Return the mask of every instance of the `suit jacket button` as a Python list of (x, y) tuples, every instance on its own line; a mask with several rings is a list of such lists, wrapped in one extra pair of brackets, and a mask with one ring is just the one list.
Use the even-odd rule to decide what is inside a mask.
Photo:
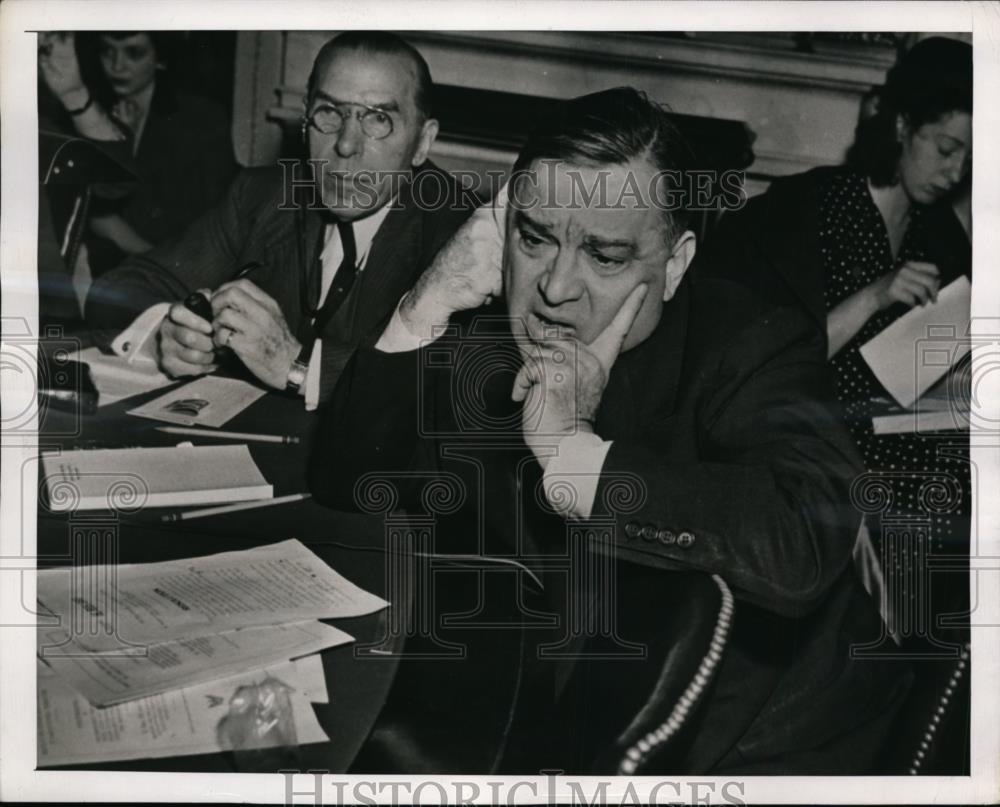
[(686, 549), (690, 547), (694, 544), (696, 539), (694, 534), (685, 530), (679, 534), (677, 538), (677, 543), (679, 547)]
[(649, 541), (656, 540), (657, 534), (657, 530), (655, 526), (651, 524), (648, 524), (644, 526), (643, 525), (641, 533), (644, 540)]
[(636, 539), (641, 533), (641, 527), (636, 521), (629, 521), (625, 527), (625, 533), (628, 539)]
[(660, 543), (666, 546), (673, 545), (677, 540), (674, 532), (667, 529), (660, 529), (657, 533), (657, 538)]

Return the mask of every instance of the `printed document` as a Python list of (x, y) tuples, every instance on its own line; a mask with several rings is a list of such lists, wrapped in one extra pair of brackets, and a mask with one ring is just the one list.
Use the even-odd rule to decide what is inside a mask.
[(389, 606), (386, 601), (360, 588), (335, 571), (296, 538), (265, 546), (187, 559), (156, 563), (41, 570), (37, 575), (37, 598), (42, 607), (62, 620), (59, 627), (42, 629), (47, 648), (39, 651), (43, 657), (59, 654), (59, 645), (72, 645), (87, 652), (140, 653), (145, 645), (196, 638), (246, 627), (365, 615)]
[[(315, 655), (292, 662), (283, 662), (228, 678), (144, 698), (104, 709), (95, 708), (39, 661), (38, 687), (37, 764), (41, 767), (212, 753), (227, 750), (220, 739), (219, 725), (229, 714), (234, 697), (242, 687), (258, 685), (269, 676), (287, 685), (297, 744), (324, 742), (329, 739), (317, 721), (311, 701), (326, 702), (326, 687), (314, 693), (315, 682), (323, 679), (322, 660)], [(266, 741), (250, 747), (265, 747), (279, 743)]]
[(46, 657), (52, 670), (93, 705), (101, 707), (233, 675), (244, 670), (269, 665), (352, 641), (354, 637), (336, 628), (314, 620), (290, 624), (248, 628), (173, 642), (147, 645), (144, 654), (122, 655), (94, 654), (79, 650), (72, 641)]

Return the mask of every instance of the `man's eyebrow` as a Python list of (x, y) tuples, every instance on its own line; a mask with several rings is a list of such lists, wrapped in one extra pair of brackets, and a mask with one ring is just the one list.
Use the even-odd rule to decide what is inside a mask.
[(362, 106), (366, 106), (383, 111), (398, 112), (400, 108), (398, 102), (394, 100), (390, 100), (384, 103), (371, 105), (359, 104), (338, 99), (321, 89), (317, 89), (315, 93), (316, 97), (335, 105), (348, 104), (353, 104)]
[(627, 248), (633, 255), (638, 245), (631, 239), (616, 239), (606, 238), (595, 235), (589, 235), (584, 238), (584, 244), (591, 248), (606, 249)]
[(547, 225), (532, 218), (522, 210), (519, 209), (515, 211), (515, 218), (517, 225), (525, 224), (538, 231), (544, 234), (551, 234), (552, 229), (551, 225)]

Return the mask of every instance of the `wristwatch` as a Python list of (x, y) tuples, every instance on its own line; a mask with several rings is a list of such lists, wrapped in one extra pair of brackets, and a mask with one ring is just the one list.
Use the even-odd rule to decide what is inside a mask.
[(312, 344), (303, 345), (297, 357), (293, 360), (287, 376), (285, 390), (296, 394), (300, 392), (305, 384), (311, 352)]
[(93, 105), (93, 98), (88, 89), (88, 95), (86, 103), (81, 107), (74, 109), (67, 109), (66, 112), (71, 116), (79, 116), (88, 110)]

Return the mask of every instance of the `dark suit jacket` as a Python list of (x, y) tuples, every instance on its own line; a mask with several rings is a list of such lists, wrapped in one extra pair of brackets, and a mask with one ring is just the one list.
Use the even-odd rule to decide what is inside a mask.
[[(887, 722), (906, 688), (906, 669), (851, 658), (850, 644), (877, 639), (881, 628), (877, 611), (852, 569), (851, 554), (861, 516), (850, 505), (849, 488), (861, 465), (832, 400), (821, 335), (796, 308), (770, 308), (732, 282), (692, 279), (682, 283), (651, 339), (618, 358), (594, 425), (597, 435), (614, 441), (602, 469), (592, 519), (612, 520), (620, 591), (635, 581), (649, 588), (650, 575), (661, 569), (663, 588), (679, 573), (711, 572), (724, 578), (737, 596), (734, 632), (707, 702), (677, 772), (744, 770), (787, 758), (786, 773), (861, 773), (870, 765), (882, 736), (864, 727)], [(498, 323), (465, 317), (457, 334), (411, 353), (384, 354), (368, 349), (358, 352), (337, 386), (311, 466), (311, 487), (318, 500), (342, 509), (357, 507), (355, 483), (364, 476), (430, 468), (457, 475), (474, 494), (440, 531), (440, 551), (509, 553), (513, 536), (523, 553), (562, 554), (567, 550), (564, 524), (533, 497), (540, 471), (520, 439), (520, 414), (508, 397), (519, 362)], [(634, 698), (642, 671), (615, 660), (619, 689), (597, 693), (583, 707), (593, 710), (610, 701)], [(657, 619), (655, 601), (620, 614), (618, 625), (627, 637), (633, 625)], [(401, 506), (420, 508), (419, 491), (402, 486)], [(796, 752), (827, 746), (833, 750), (795, 763)], [(607, 724), (612, 736), (624, 726)]]
[[(121, 329), (152, 304), (182, 299), (197, 288), (213, 289), (236, 276), (242, 266), (255, 261), (263, 264), (249, 278), (277, 301), (292, 332), (301, 334), (307, 323), (301, 278), (303, 271), (311, 272), (318, 257), (320, 231), (324, 223), (320, 211), (306, 209), (300, 213), (290, 201), (295, 199), (280, 167), (246, 169), (238, 175), (222, 203), (195, 222), (180, 236), (143, 255), (133, 257), (97, 280), (88, 295), (85, 316), (90, 328)], [(409, 184), (402, 185), (396, 202), (375, 236), (364, 268), (345, 302), (319, 335), (322, 340), (321, 400), (325, 398), (354, 349), (372, 337), (377, 337), (401, 296), (408, 290), (439, 249), (471, 211), (460, 203), (455, 180), (431, 165), (421, 169), (441, 174), (441, 184), (455, 195), (445, 203), (424, 210), (413, 201)], [(299, 236), (299, 215), (304, 236)]]

